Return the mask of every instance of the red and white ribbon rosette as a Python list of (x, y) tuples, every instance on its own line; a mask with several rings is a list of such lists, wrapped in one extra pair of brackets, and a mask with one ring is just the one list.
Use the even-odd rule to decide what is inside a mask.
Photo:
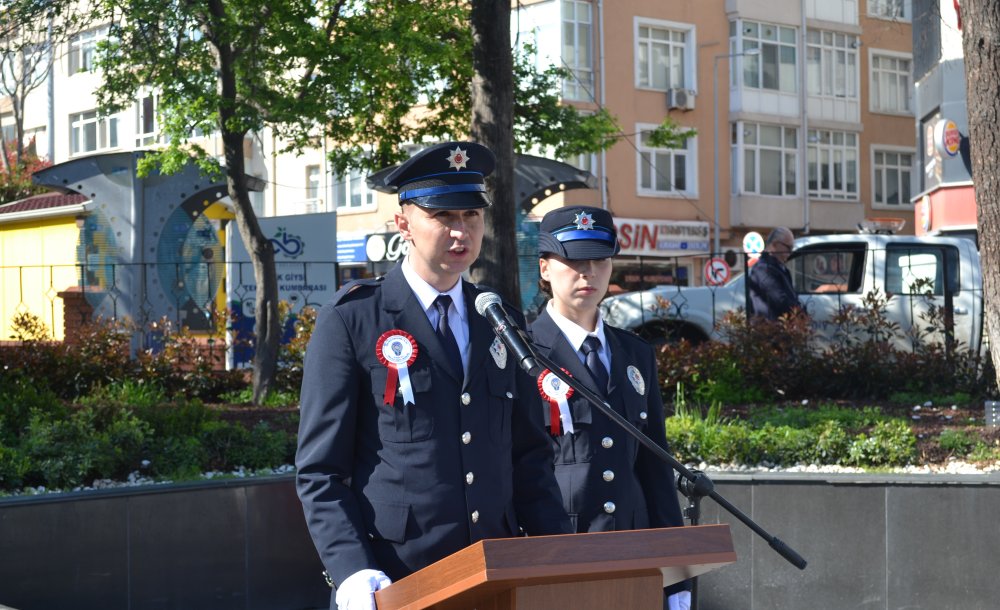
[[(562, 422), (562, 427), (567, 434), (574, 434), (572, 417), (569, 409), (568, 400), (573, 394), (573, 388), (564, 382), (547, 368), (538, 376), (537, 381), (540, 394), (550, 404), (550, 430), (553, 435), (561, 434), (560, 421)], [(568, 371), (562, 370), (568, 375)]]
[(383, 404), (393, 406), (396, 390), (397, 382), (404, 399), (404, 404), (416, 404), (408, 374), (408, 367), (413, 364), (418, 354), (418, 346), (413, 336), (403, 330), (393, 329), (382, 334), (379, 338), (376, 345), (376, 354), (379, 360), (388, 370), (383, 399)]

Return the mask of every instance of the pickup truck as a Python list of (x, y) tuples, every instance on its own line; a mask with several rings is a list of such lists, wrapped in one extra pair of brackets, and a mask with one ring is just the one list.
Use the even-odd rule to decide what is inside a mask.
[[(802, 237), (797, 239), (788, 264), (799, 300), (808, 313), (814, 326), (821, 335), (830, 336), (832, 316), (847, 305), (862, 306), (865, 295), (877, 290), (884, 297), (889, 294), (886, 313), (888, 319), (900, 324), (900, 346), (911, 346), (907, 335), (911, 329), (922, 330), (928, 324), (922, 316), (933, 304), (951, 311), (954, 340), (976, 352), (982, 348), (983, 312), (983, 292), (978, 250), (971, 240), (955, 237), (921, 237), (865, 233)], [(685, 339), (694, 342), (720, 338), (719, 323), (725, 313), (746, 307), (745, 278), (741, 273), (723, 286), (687, 287), (664, 285), (648, 290), (610, 296), (601, 305), (606, 321), (614, 326), (631, 330), (655, 342)]]

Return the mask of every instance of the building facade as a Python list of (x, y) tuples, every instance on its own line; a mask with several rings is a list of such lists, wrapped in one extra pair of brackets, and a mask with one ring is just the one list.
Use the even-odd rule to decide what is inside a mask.
[(916, 137), (918, 142), (918, 184), (915, 195), (915, 229), (917, 234), (977, 236), (977, 213), (969, 158), (968, 121), (965, 71), (961, 34), (961, 22), (956, 2), (944, 0), (915, 0), (914, 61)]
[[(700, 284), (702, 267), (711, 256), (730, 252), (729, 260), (738, 266), (743, 236), (784, 224), (798, 234), (852, 231), (867, 216), (906, 218), (911, 233), (916, 172), (910, 0), (708, 0), (661, 3), (593, 0), (529, 0), (518, 3), (511, 14), (515, 43), (534, 42), (540, 63), (557, 63), (571, 71), (562, 88), (562, 99), (586, 112), (605, 107), (617, 118), (622, 137), (608, 152), (565, 160), (596, 175), (598, 188), (560, 192), (539, 202), (528, 221), (559, 205), (585, 204), (607, 207), (619, 221), (626, 248), (614, 283), (623, 290), (661, 282)], [(247, 171), (265, 182), (264, 191), (253, 194), (256, 210), (263, 216), (336, 211), (343, 278), (371, 273), (375, 268), (365, 245), (371, 235), (383, 235), (383, 259), (402, 253), (385, 235), (392, 233), (396, 200), (370, 191), (360, 171), (343, 176), (331, 175), (321, 147), (296, 156), (281, 153), (281, 142), (266, 130), (246, 140)], [(108, 33), (106, 27), (79, 33), (54, 55), (50, 86), (37, 87), (25, 105), (25, 129), (39, 153), (56, 163), (94, 153), (139, 149), (157, 144), (156, 92), (142, 94), (131, 109), (111, 117), (99, 117), (94, 93), (100, 77), (91, 71), (96, 43)], [(694, 133), (681, 148), (658, 148), (649, 142), (649, 132), (668, 117)], [(0, 106), (0, 119), (8, 133), (12, 114)], [(206, 149), (222, 152), (209, 136)]]

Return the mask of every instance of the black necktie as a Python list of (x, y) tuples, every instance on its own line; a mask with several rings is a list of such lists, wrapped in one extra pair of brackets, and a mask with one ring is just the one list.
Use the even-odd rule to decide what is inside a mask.
[(438, 312), (439, 318), (436, 332), (448, 356), (449, 363), (460, 379), (464, 377), (464, 369), (460, 350), (455, 337), (450, 327), (448, 320), (448, 310), (452, 302), (452, 298), (448, 295), (442, 294), (435, 299), (434, 305)]
[(599, 356), (601, 348), (601, 340), (594, 336), (587, 336), (580, 349), (584, 355), (586, 365), (597, 386), (602, 394), (607, 394), (609, 382), (609, 375), (607, 370)]

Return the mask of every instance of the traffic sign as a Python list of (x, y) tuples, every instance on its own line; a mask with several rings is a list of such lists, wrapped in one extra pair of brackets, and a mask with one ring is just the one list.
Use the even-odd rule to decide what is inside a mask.
[(731, 272), (730, 267), (723, 258), (711, 258), (706, 263), (704, 269), (704, 277), (707, 284), (711, 286), (718, 286), (724, 284), (729, 280)]
[(758, 258), (763, 251), (765, 246), (763, 237), (757, 232), (751, 231), (744, 236), (743, 241), (743, 251), (752, 259)]

